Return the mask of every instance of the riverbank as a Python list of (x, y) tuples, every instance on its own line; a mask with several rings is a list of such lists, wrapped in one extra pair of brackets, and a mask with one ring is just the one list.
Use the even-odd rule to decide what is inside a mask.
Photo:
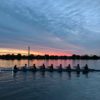
[(65, 56), (50, 55), (32, 55), (32, 54), (28, 56), (26, 55), (17, 54), (17, 55), (12, 54), (8, 54), (6, 55), (0, 55), (0, 59), (11, 60), (24, 60), (25, 58), (25, 60), (29, 59), (30, 60), (36, 59), (39, 60), (37, 59), (42, 60), (46, 60), (44, 59), (49, 60), (49, 59), (52, 60), (57, 60), (59, 59), (68, 60), (66, 59), (71, 60), (69, 59), (74, 60), (99, 60), (100, 58), (100, 56), (94, 55), (88, 56), (90, 55), (77, 55), (67, 56), (63, 55)]

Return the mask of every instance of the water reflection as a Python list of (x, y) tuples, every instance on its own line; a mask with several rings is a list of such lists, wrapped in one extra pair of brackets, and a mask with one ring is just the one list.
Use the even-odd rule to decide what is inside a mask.
[[(16, 100), (76, 100), (80, 99), (85, 100), (99, 100), (100, 98), (100, 89), (99, 85), (100, 81), (100, 72), (97, 73), (93, 72), (95, 73), (89, 72), (91, 73), (73, 72), (59, 72), (55, 71), (51, 72), (47, 71), (45, 72), (41, 71), (31, 72), (32, 71), (22, 72), (18, 71), (17, 73), (14, 73), (10, 71), (8, 73), (8, 71), (6, 72), (0, 72), (0, 100), (13, 100), (16, 96)], [(88, 67), (91, 68), (99, 69), (100, 63), (100, 61), (91, 61), (93, 60), (85, 61), (75, 61), (69, 60), (71, 61), (61, 60), (51, 60), (46, 61), (32, 60), (34, 61), (30, 61), (30, 65), (36, 64), (38, 66), (42, 65), (43, 63), (47, 65), (49, 65), (53, 64), (56, 66), (62, 64), (63, 67), (69, 65), (67, 64), (71, 64), (73, 66), (80, 64), (82, 68), (86, 63), (90, 66)], [(15, 61), (1, 61), (0, 59), (0, 66), (3, 67), (3, 66), (6, 67), (14, 66), (15, 64), (18, 66), (22, 66), (28, 63), (27, 60)], [(27, 94), (24, 96), (22, 95)]]
[(45, 77), (45, 71), (41, 71), (40, 74), (44, 79)]
[[(72, 75), (76, 76), (78, 79), (80, 76), (84, 76), (83, 75), (87, 78), (88, 78), (88, 74), (90, 73), (76, 72), (49, 72), (42, 71), (38, 72), (16, 72), (18, 73), (12, 72), (12, 75), (15, 80), (16, 79), (18, 75), (19, 77), (20, 73), (23, 77), (25, 81), (26, 80), (29, 74), (30, 75), (31, 75), (32, 78), (39, 78), (37, 77), (46, 78), (48, 76), (52, 78), (54, 78), (52, 77), (56, 75), (60, 78), (62, 78), (64, 75), (64, 77), (68, 77), (69, 81), (71, 79)], [(66, 74), (65, 75), (65, 73), (66, 73)]]
[(84, 73), (84, 72), (81, 74), (85, 75), (86, 78), (88, 78), (88, 76), (89, 72)]
[(80, 77), (80, 72), (78, 72), (80, 71), (76, 72), (77, 77)]
[(16, 78), (17, 74), (18, 73), (12, 72), (13, 79), (14, 78)]
[(71, 78), (71, 72), (68, 72), (67, 74), (68, 76), (69, 81)]
[(82, 67), (86, 64), (88, 64), (90, 68), (95, 68), (99, 69), (100, 61), (100, 60), (0, 60), (0, 67), (6, 68), (4, 67), (9, 68), (15, 66), (13, 65), (18, 65), (16, 66), (21, 67), (25, 65), (26, 64), (29, 66), (33, 66), (31, 65), (36, 64), (37, 67), (42, 66), (40, 65), (45, 64), (46, 67), (50, 66), (52, 63), (54, 65), (54, 69), (55, 68), (61, 64), (62, 64), (63, 67), (65, 67), (69, 64), (73, 67), (77, 65), (78, 64), (80, 64), (80, 67)]

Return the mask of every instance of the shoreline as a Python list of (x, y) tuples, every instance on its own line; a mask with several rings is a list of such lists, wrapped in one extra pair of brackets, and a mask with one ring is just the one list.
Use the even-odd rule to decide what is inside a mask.
[(25, 55), (18, 54), (16, 55), (12, 54), (8, 54), (6, 55), (0, 55), (0, 59), (3, 60), (1, 59), (6, 60), (100, 60), (100, 56), (94, 55), (88, 56), (90, 55), (75, 55), (75, 54), (71, 56), (67, 56), (63, 55), (65, 56), (50, 55), (34, 55), (30, 54), (29, 56)]

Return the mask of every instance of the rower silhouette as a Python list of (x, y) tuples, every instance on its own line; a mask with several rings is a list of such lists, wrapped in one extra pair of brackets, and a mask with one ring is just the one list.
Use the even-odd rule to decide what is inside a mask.
[(76, 71), (80, 71), (80, 66), (81, 65), (77, 64), (76, 69)]
[(87, 63), (84, 67), (83, 72), (83, 74), (87, 74), (89, 71), (89, 70)]
[(52, 63), (50, 67), (49, 65), (49, 71), (51, 71), (52, 72), (54, 68), (53, 69), (53, 65)]
[(71, 72), (71, 65), (69, 64), (66, 69), (68, 72)]
[(45, 66), (44, 63), (41, 67), (40, 65), (40, 69), (41, 71), (45, 71)]
[(31, 71), (36, 71), (36, 69), (37, 69), (35, 64), (34, 63), (31, 69)]
[(61, 72), (62, 72), (62, 64), (60, 64), (59, 68), (58, 66), (58, 71)]
[(27, 64), (24, 65), (26, 66), (22, 67), (22, 69), (25, 73), (27, 70)]
[(15, 74), (18, 70), (17, 65), (15, 65), (13, 71), (14, 69)]

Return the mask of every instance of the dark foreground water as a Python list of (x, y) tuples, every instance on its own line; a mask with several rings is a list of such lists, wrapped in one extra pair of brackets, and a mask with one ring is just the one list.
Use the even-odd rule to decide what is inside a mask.
[[(55, 72), (49, 73), (51, 72), (44, 72), (46, 73), (40, 72), (33, 73), (31, 72), (19, 72), (15, 74), (16, 73), (10, 72), (0, 72), (0, 100), (100, 100), (100, 75), (99, 71), (97, 74), (96, 72), (92, 73), (88, 73), (88, 75), (83, 75), (82, 73), (78, 74), (74, 73), (69, 74), (66, 72), (59, 73)], [(99, 69), (100, 61), (89, 61), (88, 64), (89, 64), (93, 67), (96, 66), (95, 68)], [(82, 64), (84, 64), (83, 62)]]

